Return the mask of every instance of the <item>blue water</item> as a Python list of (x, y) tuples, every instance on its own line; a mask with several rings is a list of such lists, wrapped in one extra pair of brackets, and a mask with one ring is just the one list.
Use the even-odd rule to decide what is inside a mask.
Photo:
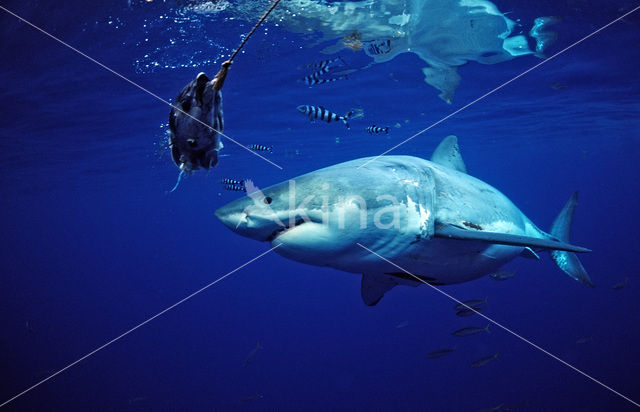
[[(225, 133), (242, 143), (274, 145), (270, 159), (283, 167), (281, 171), (226, 140), (218, 168), (188, 177), (174, 194), (166, 195), (179, 174), (165, 147), (168, 106), (0, 10), (0, 114), (1, 213), (0, 284), (0, 402), (7, 400), (268, 249), (267, 245), (233, 234), (216, 219), (212, 211), (241, 195), (221, 190), (220, 177), (251, 177), (262, 187), (341, 161), (378, 154), (541, 61), (532, 55), (493, 65), (468, 64), (458, 70), (463, 79), (450, 106), (422, 79), (423, 62), (409, 53), (362, 70), (370, 61), (364, 54), (345, 50), (341, 54), (356, 71), (346, 80), (309, 89), (295, 81), (305, 74), (296, 67), (325, 57), (319, 50), (337, 40), (311, 47), (307, 38), (267, 23), (249, 42), (232, 67), (224, 89)], [(272, 252), (11, 402), (6, 410), (151, 411), (156, 410), (382, 410), (475, 411), (504, 404), (503, 410), (542, 411), (635, 410), (631, 403), (493, 325), (492, 333), (457, 339), (449, 332), (470, 325), (485, 326), (485, 319), (455, 317), (450, 300), (426, 286), (394, 289), (375, 307), (366, 307), (360, 299), (360, 277), (330, 269), (302, 265)], [(428, 157), (444, 135), (457, 134), (469, 173), (499, 188), (539, 226), (547, 230), (571, 192), (581, 190), (571, 240), (594, 251), (580, 257), (597, 288), (590, 290), (561, 273), (545, 253), (541, 262), (517, 259), (505, 267), (517, 276), (502, 283), (486, 278), (442, 289), (461, 300), (489, 298), (485, 314), (631, 399), (640, 401), (639, 261), (640, 121), (640, 14), (635, 13), (402, 146), (394, 153)], [(44, 2), (8, 0), (0, 4), (169, 101), (199, 70), (212, 74), (254, 23), (223, 14), (197, 15), (169, 1)], [(503, 1), (495, 1), (500, 10), (527, 23), (537, 16), (559, 15), (558, 40), (547, 52), (552, 55), (638, 5), (636, 1)], [(294, 109), (298, 104), (322, 104), (341, 114), (354, 107), (362, 108), (366, 117), (353, 120), (351, 131), (338, 124), (311, 123)], [(392, 126), (390, 136), (366, 134), (363, 129), (373, 123)], [(438, 359), (425, 359), (427, 352), (454, 345), (457, 351)], [(468, 367), (471, 361), (499, 352), (498, 359), (478, 369)], [(242, 365), (258, 342), (263, 346), (246, 367)], [(629, 276), (626, 288), (611, 289)]]

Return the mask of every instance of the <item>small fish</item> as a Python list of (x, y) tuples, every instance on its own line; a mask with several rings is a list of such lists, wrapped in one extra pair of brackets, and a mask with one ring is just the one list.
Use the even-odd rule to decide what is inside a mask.
[(455, 348), (444, 348), (446, 349), (441, 349), (433, 351), (427, 354), (425, 357), (431, 359), (442, 357), (455, 351)]
[(474, 315), (477, 312), (479, 312), (483, 310), (485, 308), (481, 307), (477, 307), (479, 308), (460, 310), (456, 312), (456, 316), (461, 317), (466, 317)]
[(305, 65), (299, 67), (299, 69), (319, 69), (319, 72), (325, 73), (329, 71), (331, 67), (335, 66), (336, 63), (340, 63), (342, 65), (346, 64), (342, 58), (339, 55), (338, 57), (331, 59), (324, 60), (312, 63)]
[(254, 400), (263, 398), (265, 396), (261, 393), (257, 393), (259, 392), (256, 393), (245, 397), (238, 402), (242, 404), (243, 404), (251, 402)]
[(224, 184), (229, 185), (244, 186), (244, 180), (238, 180), (229, 178), (225, 178), (221, 180), (221, 183)]
[(515, 273), (514, 272), (502, 271), (499, 271), (492, 273), (489, 275), (491, 279), (498, 281), (503, 281), (511, 278), (514, 277)]
[(273, 153), (272, 148), (272, 146), (266, 146), (258, 144), (252, 144), (246, 147), (248, 148), (248, 149), (256, 151), (265, 151), (271, 153)]
[(224, 186), (224, 189), (229, 191), (246, 192), (246, 188), (244, 186), (228, 184)]
[(586, 337), (582, 337), (576, 340), (576, 344), (584, 344), (593, 341), (593, 335)]
[(514, 411), (522, 408), (529, 405), (531, 402), (527, 400), (528, 401), (524, 401), (512, 404), (506, 405), (504, 406), (502, 410), (505, 411)]
[(494, 412), (503, 410), (504, 404), (504, 403), (494, 407), (490, 408), (486, 408), (478, 411), (479, 412)]
[(25, 329), (27, 333), (35, 333), (35, 331), (32, 326), (30, 322), (30, 321), (27, 320), (25, 323)]
[(485, 307), (487, 303), (488, 297), (483, 300), (468, 300), (454, 306), (454, 310), (458, 311), (460, 310), (464, 310), (470, 308), (483, 308)]
[(390, 133), (389, 132), (389, 127), (378, 127), (374, 125), (373, 125), (366, 128), (366, 131), (371, 134), (378, 134), (383, 132), (386, 134)]
[(392, 47), (390, 38), (385, 40), (377, 40), (366, 42), (365, 53), (368, 55), (373, 56), (377, 55), (386, 54), (390, 52)]
[(616, 284), (612, 286), (612, 289), (617, 290), (623, 289), (627, 284), (628, 282), (628, 277), (625, 277), (625, 279), (623, 281)]
[(474, 368), (483, 366), (492, 361), (498, 358), (499, 354), (500, 353), (496, 353), (496, 354), (478, 359), (470, 364), (470, 367)]
[(487, 326), (483, 328), (479, 327), (468, 327), (457, 330), (453, 332), (452, 333), (453, 336), (461, 337), (470, 336), (481, 332), (485, 332), (490, 333), (489, 328), (490, 324), (487, 324)]
[(148, 398), (140, 396), (139, 397), (135, 397), (131, 399), (129, 399), (128, 404), (131, 405), (137, 405), (144, 402)]
[(301, 81), (310, 86), (338, 81), (339, 80), (347, 79), (348, 77), (346, 75), (338, 76), (339, 77), (325, 79), (320, 77), (321, 72), (317, 72), (310, 75), (304, 77)]
[(245, 368), (248, 366), (256, 355), (259, 350), (263, 349), (263, 348), (258, 340), (256, 347), (247, 355), (247, 356), (243, 362), (242, 367)]
[(396, 328), (403, 328), (407, 326), (408, 326), (409, 322), (410, 321), (406, 320), (402, 322), (397, 325), (396, 324)]
[(345, 116), (340, 116), (335, 113), (329, 111), (321, 106), (301, 105), (297, 107), (298, 111), (304, 114), (309, 117), (312, 122), (316, 119), (319, 119), (328, 123), (335, 121), (341, 120), (349, 130), (350, 127), (348, 121), (349, 118), (353, 115), (353, 111), (349, 111)]
[(568, 86), (562, 84), (557, 82), (554, 82), (550, 84), (550, 87), (555, 90), (561, 90), (568, 89)]

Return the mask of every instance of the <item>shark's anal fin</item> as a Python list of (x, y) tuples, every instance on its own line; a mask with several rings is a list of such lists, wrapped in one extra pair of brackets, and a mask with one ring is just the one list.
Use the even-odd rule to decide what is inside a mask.
[(589, 252), (591, 250), (555, 240), (529, 237), (525, 236), (476, 230), (469, 230), (450, 225), (436, 225), (434, 237), (436, 237), (460, 240), (470, 240), (496, 244), (511, 245), (516, 246), (565, 251), (581, 253)]
[(467, 173), (467, 170), (461, 156), (456, 136), (450, 135), (445, 138), (437, 147), (431, 157), (431, 161), (438, 164), (463, 173)]
[(529, 247), (525, 247), (525, 249), (521, 252), (520, 256), (524, 258), (538, 260), (540, 260), (540, 258), (536, 252), (532, 249)]
[(367, 306), (373, 306), (377, 304), (387, 291), (388, 291), (399, 284), (390, 276), (363, 274), (361, 282), (361, 295), (364, 302)]

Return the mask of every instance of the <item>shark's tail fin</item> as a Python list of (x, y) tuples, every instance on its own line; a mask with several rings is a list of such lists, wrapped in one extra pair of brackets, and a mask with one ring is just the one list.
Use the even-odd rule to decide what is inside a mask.
[[(566, 251), (552, 250), (550, 253), (553, 260), (559, 268), (571, 277), (583, 284), (593, 287), (595, 286), (575, 253)], [(571, 225), (578, 197), (578, 192), (574, 192), (561, 211), (553, 223), (550, 232), (551, 235), (563, 242), (569, 243)]]

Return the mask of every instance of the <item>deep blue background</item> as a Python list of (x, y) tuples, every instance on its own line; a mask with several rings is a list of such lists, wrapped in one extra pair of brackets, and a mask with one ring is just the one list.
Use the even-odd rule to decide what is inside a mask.
[[(2, 200), (0, 264), (0, 403), (268, 249), (265, 245), (234, 235), (215, 219), (213, 210), (240, 195), (220, 190), (219, 177), (251, 177), (262, 187), (337, 162), (378, 154), (537, 63), (532, 55), (489, 67), (474, 63), (459, 68), (462, 80), (452, 105), (446, 105), (422, 79), (420, 59), (409, 54), (352, 74), (349, 80), (309, 89), (295, 82), (305, 74), (296, 67), (322, 58), (321, 46), (307, 48), (304, 39), (268, 24), (253, 37), (232, 68), (224, 90), (226, 133), (241, 142), (274, 145), (272, 160), (285, 167), (280, 171), (227, 141), (218, 169), (187, 178), (176, 193), (166, 196), (178, 174), (163, 146), (168, 107), (0, 10), (0, 152)], [(468, 325), (484, 326), (484, 319), (455, 317), (450, 300), (427, 287), (394, 289), (375, 308), (365, 307), (360, 298), (360, 276), (295, 263), (271, 253), (11, 403), (7, 410), (388, 410), (473, 411), (503, 404), (519, 410), (631, 410), (633, 405), (493, 325), (491, 334), (455, 339), (449, 332)], [(459, 299), (488, 298), (487, 315), (630, 398), (640, 400), (639, 262), (640, 56), (640, 15), (632, 15), (398, 149), (396, 153), (428, 157), (443, 136), (457, 134), (470, 173), (500, 189), (545, 230), (575, 188), (581, 192), (571, 240), (594, 251), (581, 257), (597, 288), (588, 289), (559, 272), (545, 253), (541, 262), (519, 259), (506, 266), (518, 274), (504, 283), (487, 278), (443, 289)], [(221, 59), (252, 25), (220, 15), (194, 16), (170, 3), (134, 1), (130, 8), (125, 0), (90, 2), (4, 1), (0, 3), (169, 101), (199, 70), (214, 74)], [(560, 15), (559, 40), (548, 52), (556, 52), (640, 4), (618, 0), (603, 5), (593, 1), (498, 1), (499, 9), (522, 21), (525, 30), (536, 15)], [(338, 124), (311, 124), (294, 109), (298, 104), (322, 104), (340, 113), (361, 106), (366, 117), (354, 120), (350, 132)], [(392, 126), (390, 136), (369, 136), (363, 129), (373, 123)], [(366, 56), (347, 50), (340, 54), (355, 68), (368, 64)], [(500, 351), (500, 357), (483, 368), (469, 369), (471, 361)], [(424, 359), (427, 352), (456, 345), (456, 352), (442, 359)], [(245, 369), (241, 365), (258, 341), (264, 346)], [(629, 284), (617, 292), (610, 287), (628, 276)], [(577, 345), (577, 339), (592, 336), (593, 340)]]

